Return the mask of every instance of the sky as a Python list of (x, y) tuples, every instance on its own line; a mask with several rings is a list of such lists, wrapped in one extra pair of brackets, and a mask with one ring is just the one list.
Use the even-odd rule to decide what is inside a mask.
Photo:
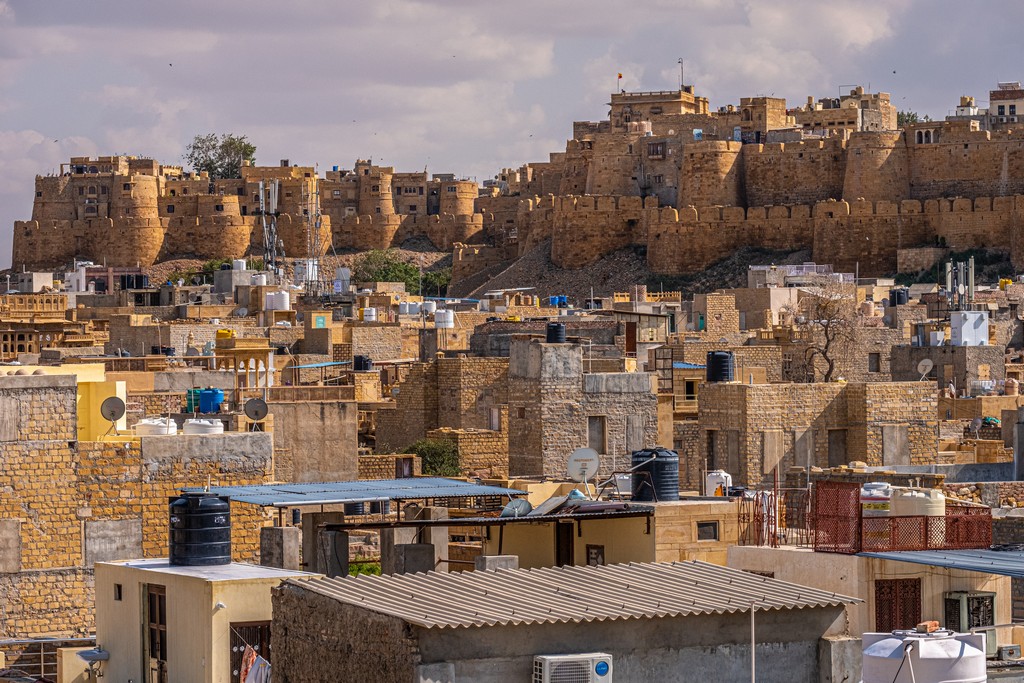
[(57, 171), (70, 156), (130, 154), (182, 165), (185, 146), (197, 133), (245, 134), (257, 147), (257, 164), (274, 165), (286, 158), (295, 164), (350, 167), (360, 157), (404, 171), (450, 172), (484, 181), (504, 168), (547, 159), (549, 152), (563, 150), (574, 120), (602, 120), (620, 71), (624, 90), (676, 89), (683, 58), (686, 81), (716, 109), (754, 95), (784, 96), (792, 107), (857, 86), (891, 93), (896, 107), (942, 119), (964, 94), (974, 95), (984, 107), (997, 81), (1024, 80), (1024, 3), (1019, 0), (638, 0), (505, 0), (390, 0), (327, 2), (323, 0), (177, 0), (173, 3), (117, 0), (0, 0), (0, 267), (9, 266), (13, 221), (30, 219), (34, 177)]

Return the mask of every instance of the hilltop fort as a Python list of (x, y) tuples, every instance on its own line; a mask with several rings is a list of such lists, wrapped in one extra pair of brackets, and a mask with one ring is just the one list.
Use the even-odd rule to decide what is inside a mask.
[[(614, 93), (606, 121), (576, 122), (565, 150), (551, 154), (548, 161), (504, 170), (485, 186), (447, 174), (402, 173), (361, 160), (350, 170), (333, 170), (320, 177), (312, 166), (242, 166), (240, 179), (215, 180), (151, 160), (127, 157), (73, 158), (56, 176), (37, 177), (32, 220), (15, 223), (14, 267), (47, 268), (78, 258), (105, 259), (109, 265), (147, 265), (176, 256), (236, 257), (261, 250), (260, 180), (278, 182), (277, 230), (287, 256), (305, 256), (310, 230), (320, 230), (322, 249), (365, 249), (397, 246), (410, 237), (427, 237), (439, 250), (456, 249), (456, 274), (464, 276), (500, 261), (512, 259), (550, 238), (553, 263), (579, 269), (624, 246), (645, 249), (649, 268), (660, 274), (683, 274), (700, 270), (737, 248), (750, 246), (793, 251), (810, 248), (816, 261), (867, 274), (894, 272), (900, 256), (913, 263), (915, 250), (989, 248), (1008, 250), (1016, 266), (1024, 266), (1018, 236), (1024, 205), (1024, 134), (1015, 129), (1015, 98), (1024, 103), (1020, 84), (999, 84), (1000, 114), (979, 113), (971, 98), (962, 98), (956, 117), (899, 126), (889, 93), (868, 93), (859, 87), (838, 98), (809, 99), (805, 105), (788, 109), (784, 98), (751, 97), (713, 111), (692, 85), (671, 91)], [(318, 197), (322, 219), (308, 221), (314, 196)]]

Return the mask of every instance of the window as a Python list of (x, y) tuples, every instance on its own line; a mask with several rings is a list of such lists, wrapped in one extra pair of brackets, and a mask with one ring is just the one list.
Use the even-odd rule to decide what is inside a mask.
[(35, 196), (38, 197), (42, 197), (43, 195), (44, 194), (40, 191), (37, 191)]
[(215, 206), (215, 211), (220, 212), (224, 211), (224, 205), (222, 204), (218, 204), (216, 205)]
[(606, 564), (605, 559), (605, 546), (601, 545), (586, 544), (587, 562), (587, 566), (603, 566)]
[(1016, 115), (1016, 105), (1008, 105), (1009, 112), (1009, 115)]
[(271, 662), (271, 622), (265, 621), (263, 622), (236, 622), (230, 624), (230, 660), (231, 680), (239, 680), (243, 657), (246, 645), (250, 645), (258, 655)]
[(706, 521), (704, 522), (697, 522), (696, 527), (697, 532), (696, 536), (696, 540), (701, 541), (715, 541), (719, 540), (719, 521)]
[(188, 187), (183, 187), (182, 190), (182, 195), (187, 195), (188, 193)]
[(655, 142), (653, 143), (648, 143), (648, 157), (663, 157), (665, 154), (665, 142)]
[(166, 210), (168, 214), (171, 214), (175, 212), (175, 206), (172, 204), (168, 204)]
[(885, 633), (900, 629), (913, 629), (921, 620), (921, 580), (916, 578), (905, 579), (875, 580), (875, 631)]
[(97, 207), (92, 205), (88, 206), (85, 208), (87, 214), (96, 214), (97, 212)]
[(131, 184), (129, 183), (124, 183), (122, 189), (125, 191), (130, 191), (131, 189)]
[(448, 186), (446, 191), (450, 193), (453, 193), (457, 191), (457, 190), (456, 186)]
[(418, 208), (417, 205), (409, 205), (408, 210), (409, 213), (416, 213)]
[(243, 187), (240, 187), (236, 189), (236, 194), (239, 196), (244, 196), (245, 191)]
[(521, 419), (525, 419), (526, 417), (526, 411), (525, 407), (518, 407), (517, 410), (517, 418)]
[(85, 188), (81, 186), (79, 186), (78, 191), (78, 193), (80, 196), (84, 195), (84, 190)]
[(116, 601), (122, 601), (122, 584), (115, 583), (113, 587), (114, 595), (113, 599)]
[(376, 207), (375, 209), (375, 213), (379, 214), (381, 213), (381, 209), (380, 207)]
[(998, 115), (1002, 116), (1006, 114), (1005, 108), (1006, 109), (1005, 105), (998, 105), (997, 110)]
[(662, 184), (664, 181), (664, 176), (662, 175), (653, 175), (652, 178), (652, 182), (655, 184)]
[(341, 191), (337, 189), (336, 189), (332, 191), (332, 196), (336, 197), (340, 197), (341, 195)]
[(698, 380), (685, 380), (684, 385), (684, 400), (693, 401), (697, 399), (697, 390)]
[(371, 191), (374, 192), (379, 192), (380, 190), (380, 186), (378, 185), (372, 185), (371, 187)]
[(876, 373), (880, 372), (880, 353), (868, 353), (868, 372), (872, 373)]
[(605, 416), (588, 416), (588, 447), (593, 449), (601, 454), (607, 453), (606, 432), (606, 420)]

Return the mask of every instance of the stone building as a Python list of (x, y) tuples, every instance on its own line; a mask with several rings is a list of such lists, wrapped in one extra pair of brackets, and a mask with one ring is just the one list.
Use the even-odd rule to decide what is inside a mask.
[(656, 445), (658, 438), (658, 402), (654, 374), (641, 372), (585, 372), (583, 347), (580, 343), (550, 344), (537, 339), (517, 338), (512, 343), (508, 373), (509, 471), (514, 476), (543, 475), (560, 477), (565, 475), (567, 458), (577, 448), (590, 447), (602, 455), (601, 473), (627, 468), (632, 451)]
[(932, 383), (913, 382), (837, 383), (771, 384), (705, 383), (699, 395), (697, 449), (684, 463), (681, 458), (680, 480), (698, 486), (705, 470), (726, 469), (738, 484), (751, 486), (771, 481), (775, 473), (783, 475), (789, 467), (833, 467), (859, 460), (873, 466), (932, 464), (937, 454), (937, 394)]
[[(183, 486), (205, 486), (208, 482), (241, 484), (266, 483), (274, 478), (272, 435), (260, 432), (170, 436), (112, 437), (97, 441), (92, 429), (80, 434), (81, 411), (99, 413), (99, 406), (71, 375), (0, 376), (0, 491), (0, 603), (0, 638), (81, 634), (91, 631), (93, 623), (93, 564), (98, 561), (167, 555), (167, 500)], [(239, 511), (232, 529), (234, 559), (252, 561), (258, 559), (260, 518)]]
[[(528, 680), (535, 670), (535, 655), (605, 653), (610, 661), (605, 677), (629, 683), (691, 679), (740, 680), (749, 675), (751, 642), (749, 604), (758, 603), (755, 647), (758, 681), (815, 680), (823, 668), (832, 672), (831, 662), (859, 655), (859, 641), (844, 639), (843, 607), (860, 600), (793, 585), (703, 562), (639, 563), (591, 567), (572, 567), (375, 577), (367, 576), (286, 582), (273, 592), (274, 680), (286, 683), (326, 679), (323, 672), (330, 671), (331, 680), (373, 680), (382, 683), (471, 680), (480, 683)], [(591, 680), (589, 663), (572, 667), (574, 677), (584, 675)], [(515, 606), (515, 617), (509, 621), (510, 603)]]

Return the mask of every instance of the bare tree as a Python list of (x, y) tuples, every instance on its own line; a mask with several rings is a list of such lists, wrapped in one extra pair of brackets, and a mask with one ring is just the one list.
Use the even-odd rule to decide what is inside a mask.
[(793, 317), (804, 350), (803, 354), (808, 378), (812, 381), (820, 370), (823, 382), (829, 382), (837, 378), (837, 372), (853, 350), (857, 315), (854, 285), (823, 276), (817, 281), (802, 289), (797, 311)]

